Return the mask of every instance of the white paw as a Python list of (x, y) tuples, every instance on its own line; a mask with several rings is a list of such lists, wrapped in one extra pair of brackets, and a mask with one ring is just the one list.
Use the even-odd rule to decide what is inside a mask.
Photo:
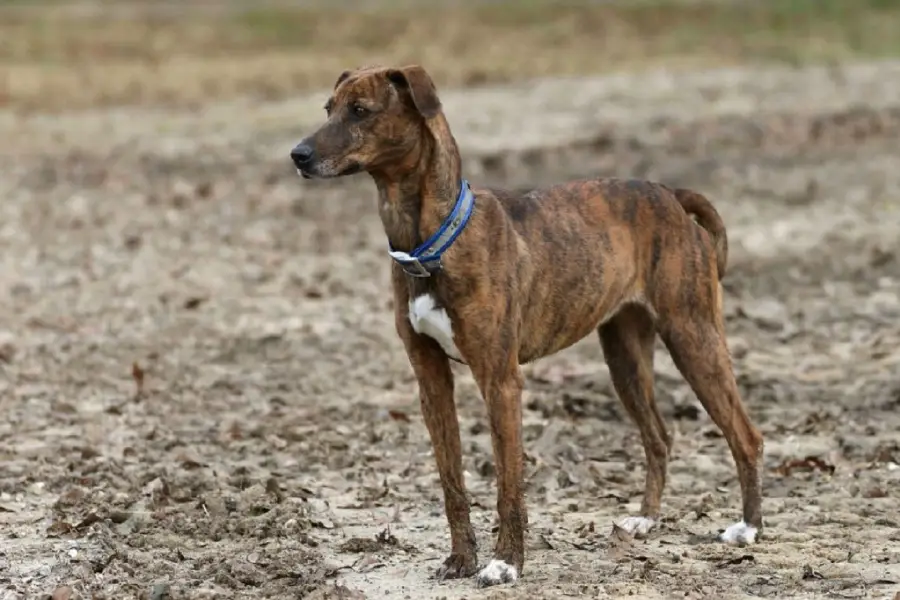
[(638, 516), (630, 516), (621, 520), (617, 525), (636, 538), (640, 539), (648, 534), (656, 525), (656, 521), (650, 518)]
[(477, 582), (480, 587), (484, 587), (496, 585), (504, 583), (516, 583), (518, 576), (517, 569), (503, 561), (494, 559), (490, 563), (479, 572), (477, 576)]
[(723, 532), (719, 536), (719, 541), (730, 544), (742, 545), (755, 543), (757, 532), (756, 528), (743, 522), (739, 522), (730, 526)]

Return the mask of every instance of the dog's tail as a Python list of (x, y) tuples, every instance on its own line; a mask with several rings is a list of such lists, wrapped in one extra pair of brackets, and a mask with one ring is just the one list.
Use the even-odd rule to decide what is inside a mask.
[(728, 252), (728, 243), (725, 225), (716, 209), (706, 197), (694, 191), (685, 189), (674, 189), (674, 195), (685, 211), (689, 214), (695, 216), (698, 224), (706, 230), (712, 238), (716, 253), (718, 274), (720, 281), (724, 276), (726, 271)]

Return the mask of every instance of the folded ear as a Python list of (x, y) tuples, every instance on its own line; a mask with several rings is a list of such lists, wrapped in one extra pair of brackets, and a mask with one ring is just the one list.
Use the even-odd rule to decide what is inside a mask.
[(407, 93), (418, 112), (426, 119), (432, 118), (441, 112), (441, 104), (434, 83), (423, 67), (415, 64), (397, 69), (391, 69), (387, 71), (387, 77), (397, 88), (402, 93)]
[(346, 70), (341, 73), (336, 82), (334, 86), (335, 91), (339, 85), (343, 82), (348, 79), (351, 74), (351, 72), (352, 71)]

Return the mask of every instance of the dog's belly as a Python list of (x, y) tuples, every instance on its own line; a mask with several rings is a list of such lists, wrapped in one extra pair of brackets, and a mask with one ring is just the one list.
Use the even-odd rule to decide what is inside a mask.
[(409, 301), (409, 319), (414, 330), (421, 335), (426, 335), (437, 341), (447, 355), (457, 360), (461, 360), (461, 355), (453, 339), (453, 333), (450, 319), (445, 309), (438, 307), (434, 298), (429, 294), (424, 294)]

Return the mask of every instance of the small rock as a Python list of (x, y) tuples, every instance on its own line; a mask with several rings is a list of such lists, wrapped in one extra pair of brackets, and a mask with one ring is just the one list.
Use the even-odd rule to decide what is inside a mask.
[(171, 596), (170, 595), (170, 586), (165, 583), (160, 583), (153, 586), (150, 595), (150, 600), (169, 600)]
[(55, 590), (51, 595), (50, 600), (72, 600), (74, 596), (74, 593), (71, 587), (67, 586), (61, 586)]

